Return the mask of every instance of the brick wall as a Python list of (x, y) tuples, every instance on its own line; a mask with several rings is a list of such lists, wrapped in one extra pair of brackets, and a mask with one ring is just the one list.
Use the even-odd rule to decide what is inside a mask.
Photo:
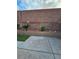
[(36, 10), (29, 10), (25, 11), (27, 10), (21, 11), (17, 11), (17, 21), (21, 26), (27, 22), (28, 20), (30, 25), (29, 29), (32, 30), (40, 30), (40, 26), (43, 25), (46, 27), (46, 31), (56, 31), (54, 30), (59, 31), (61, 31), (61, 9), (59, 8), (57, 9), (50, 9)]

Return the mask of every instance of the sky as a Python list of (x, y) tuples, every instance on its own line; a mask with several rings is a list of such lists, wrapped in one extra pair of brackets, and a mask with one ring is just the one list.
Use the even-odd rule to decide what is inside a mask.
[(60, 8), (60, 0), (17, 0), (17, 10), (30, 10), (37, 9), (41, 9), (54, 8)]

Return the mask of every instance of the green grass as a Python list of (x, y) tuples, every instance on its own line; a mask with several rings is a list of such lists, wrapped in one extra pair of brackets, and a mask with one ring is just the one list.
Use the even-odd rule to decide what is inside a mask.
[(18, 34), (17, 37), (17, 41), (23, 41), (27, 40), (30, 36), (28, 35), (22, 35)]

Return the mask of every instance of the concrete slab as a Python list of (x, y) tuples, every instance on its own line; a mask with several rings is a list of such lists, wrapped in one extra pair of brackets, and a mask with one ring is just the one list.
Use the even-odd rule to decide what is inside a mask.
[(18, 55), (17, 53), (17, 59), (54, 59), (54, 58), (53, 54), (44, 53), (33, 51), (26, 50), (22, 49), (18, 49), (17, 51)]
[(17, 41), (17, 47), (20, 48), (24, 48), (24, 42), (20, 41)]
[(18, 47), (21, 48), (34, 50), (47, 52), (52, 53), (52, 51), (49, 45), (48, 39), (44, 38), (46, 37), (40, 36), (30, 36), (32, 37), (28, 37), (30, 38), (28, 39), (23, 43), (18, 44)]
[[(17, 43), (18, 51), (17, 49), (18, 53), (18, 59), (57, 59), (61, 59), (61, 40), (53, 37), (49, 37), (39, 36), (30, 36), (32, 37), (28, 37), (30, 38), (28, 39), (24, 42), (18, 41)], [(54, 55), (53, 56), (53, 54), (54, 54)], [(56, 58), (54, 58), (54, 57), (55, 57)]]
[(49, 42), (51, 47), (52, 47), (53, 53), (60, 54), (61, 54), (61, 40), (56, 38), (49, 38)]
[(55, 54), (54, 57), (55, 55), (55, 59), (61, 59), (61, 55), (59, 55)]
[(51, 37), (37, 36), (30, 36), (32, 37), (28, 37), (30, 38), (28, 39), (24, 42), (18, 41), (17, 44), (18, 49), (17, 50), (17, 59), (61, 59), (61, 40), (56, 38)]

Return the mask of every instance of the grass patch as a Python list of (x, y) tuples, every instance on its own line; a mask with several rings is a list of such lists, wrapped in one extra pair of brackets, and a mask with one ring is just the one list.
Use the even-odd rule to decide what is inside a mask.
[(30, 36), (28, 35), (22, 35), (18, 34), (17, 37), (17, 41), (23, 41), (27, 40)]

